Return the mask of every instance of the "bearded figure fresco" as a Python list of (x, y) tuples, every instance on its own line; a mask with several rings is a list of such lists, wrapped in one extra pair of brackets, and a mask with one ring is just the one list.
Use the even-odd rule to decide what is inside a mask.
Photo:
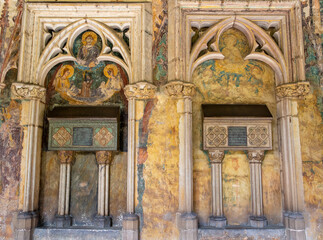
[(106, 101), (122, 89), (123, 83), (128, 81), (125, 72), (121, 66), (113, 62), (107, 61), (99, 61), (98, 58), (102, 49), (102, 40), (99, 35), (92, 31), (86, 31), (77, 36), (73, 45), (73, 53), (76, 60), (74, 61), (63, 62), (52, 69), (48, 75), (48, 80), (52, 85), (55, 91), (52, 95), (67, 101), (71, 104), (85, 104), (94, 105), (101, 104)]

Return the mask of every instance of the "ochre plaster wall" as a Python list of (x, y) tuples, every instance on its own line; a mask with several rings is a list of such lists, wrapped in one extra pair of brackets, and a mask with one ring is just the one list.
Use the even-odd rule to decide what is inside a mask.
[[(136, 211), (140, 217), (141, 239), (177, 239), (179, 234), (174, 223), (178, 206), (178, 154), (178, 118), (176, 100), (170, 99), (160, 90), (155, 100), (140, 103), (140, 108), (144, 114), (136, 117), (139, 128), (139, 137), (136, 182)], [(323, 149), (322, 60), (322, 37), (314, 27), (311, 1), (304, 11), (303, 25), (305, 45), (307, 79), (311, 84), (311, 94), (303, 101), (299, 101), (299, 113), (303, 169), (306, 227), (307, 239), (323, 239), (323, 167), (322, 163)], [(260, 63), (263, 72), (260, 83), (256, 81), (257, 69), (254, 73), (254, 78), (250, 80), (241, 78), (238, 82), (236, 76), (228, 74), (223, 76), (223, 82), (219, 82), (216, 77), (222, 76), (212, 66), (220, 63), (206, 62), (195, 71), (193, 78), (199, 92), (193, 100), (193, 114), (194, 194), (194, 207), (201, 225), (206, 225), (211, 211), (210, 180), (210, 164), (206, 153), (201, 150), (201, 103), (266, 103), (276, 118), (274, 91), (274, 82), (270, 68)], [(19, 125), (21, 104), (10, 99), (10, 84), (16, 80), (16, 74), (10, 71), (4, 81), (7, 86), (0, 96), (0, 213), (0, 238), (13, 239), (15, 222), (18, 206), (20, 163), (20, 154), (22, 146), (22, 131)], [(249, 170), (245, 152), (226, 152), (223, 168), (224, 190), (224, 210), (230, 224), (245, 224), (250, 210)], [(263, 165), (264, 210), (270, 224), (282, 224), (282, 214), (280, 162), (278, 155), (277, 129), (273, 128), (274, 151), (267, 151)], [(153, 83), (161, 87), (167, 80), (167, 0), (153, 0)], [(40, 207), (41, 223), (51, 225), (57, 208), (53, 203), (57, 202), (59, 167), (56, 154), (43, 151), (42, 162)], [(120, 225), (121, 215), (125, 210), (126, 188), (126, 152), (115, 155), (111, 168), (111, 202), (110, 211), (116, 225)], [(17, 1), (13, 0), (0, 1), (0, 6), (2, 10), (0, 40), (0, 66), (3, 67), (15, 25), (14, 18), (17, 14)], [(232, 70), (222, 69), (227, 73), (234, 71), (248, 77), (251, 71), (233, 66)], [(234, 203), (239, 197), (239, 204)], [(244, 68), (249, 63), (243, 63)]]

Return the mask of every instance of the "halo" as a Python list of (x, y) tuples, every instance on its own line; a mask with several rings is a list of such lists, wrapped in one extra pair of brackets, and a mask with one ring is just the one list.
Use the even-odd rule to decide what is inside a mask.
[(97, 41), (97, 36), (94, 32), (88, 31), (86, 32), (82, 35), (82, 41), (83, 45), (86, 45), (86, 41), (85, 41), (88, 36), (91, 36), (93, 40), (92, 45), (94, 45)]
[(113, 64), (109, 64), (104, 68), (104, 72), (103, 70), (105, 76), (108, 78), (113, 77), (107, 72), (110, 70), (112, 71), (112, 75), (115, 76), (116, 76), (118, 72), (118, 68)]
[(71, 72), (70, 73), (67, 77), (68, 78), (72, 77), (74, 73), (74, 68), (70, 65), (65, 65), (61, 67), (60, 71), (60, 75), (62, 76), (65, 69), (67, 69)]

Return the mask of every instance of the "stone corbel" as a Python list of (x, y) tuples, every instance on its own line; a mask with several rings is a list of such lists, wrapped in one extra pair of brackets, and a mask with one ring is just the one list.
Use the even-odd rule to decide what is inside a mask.
[(154, 85), (150, 83), (146, 82), (136, 82), (138, 83), (128, 85), (124, 88), (124, 92), (128, 100), (131, 99), (145, 100), (146, 99), (153, 99), (155, 96), (156, 91), (157, 87)]
[(280, 85), (276, 87), (276, 95), (280, 98), (303, 98), (310, 93), (310, 86), (309, 82), (301, 81), (302, 82), (289, 83)]
[(163, 87), (168, 95), (175, 98), (191, 98), (195, 95), (196, 89), (195, 85), (191, 83), (179, 81), (172, 81), (168, 83)]
[(21, 83), (13, 83), (11, 87), (12, 98), (14, 99), (29, 100), (40, 100), (41, 102), (45, 102), (46, 89), (44, 87), (37, 85)]

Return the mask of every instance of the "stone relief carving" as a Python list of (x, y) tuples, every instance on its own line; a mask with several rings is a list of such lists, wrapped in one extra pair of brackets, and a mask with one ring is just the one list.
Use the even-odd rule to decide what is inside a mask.
[(164, 86), (166, 91), (169, 96), (174, 97), (180, 98), (183, 97), (192, 97), (194, 96), (196, 91), (195, 88), (194, 84), (185, 82), (177, 81), (173, 81), (171, 82), (170, 82)]
[(276, 88), (276, 93), (279, 98), (285, 98), (283, 97), (294, 98), (300, 98), (304, 97), (310, 93), (310, 86), (309, 82), (298, 82), (296, 83), (292, 83), (281, 85), (277, 87)]
[(43, 101), (46, 93), (46, 89), (43, 87), (37, 85), (18, 83), (13, 83), (11, 88), (12, 96), (15, 99), (35, 99)]
[(137, 82), (139, 83), (127, 85), (124, 89), (124, 92), (128, 100), (129, 99), (150, 99), (154, 98), (157, 88), (156, 86), (147, 82)]

